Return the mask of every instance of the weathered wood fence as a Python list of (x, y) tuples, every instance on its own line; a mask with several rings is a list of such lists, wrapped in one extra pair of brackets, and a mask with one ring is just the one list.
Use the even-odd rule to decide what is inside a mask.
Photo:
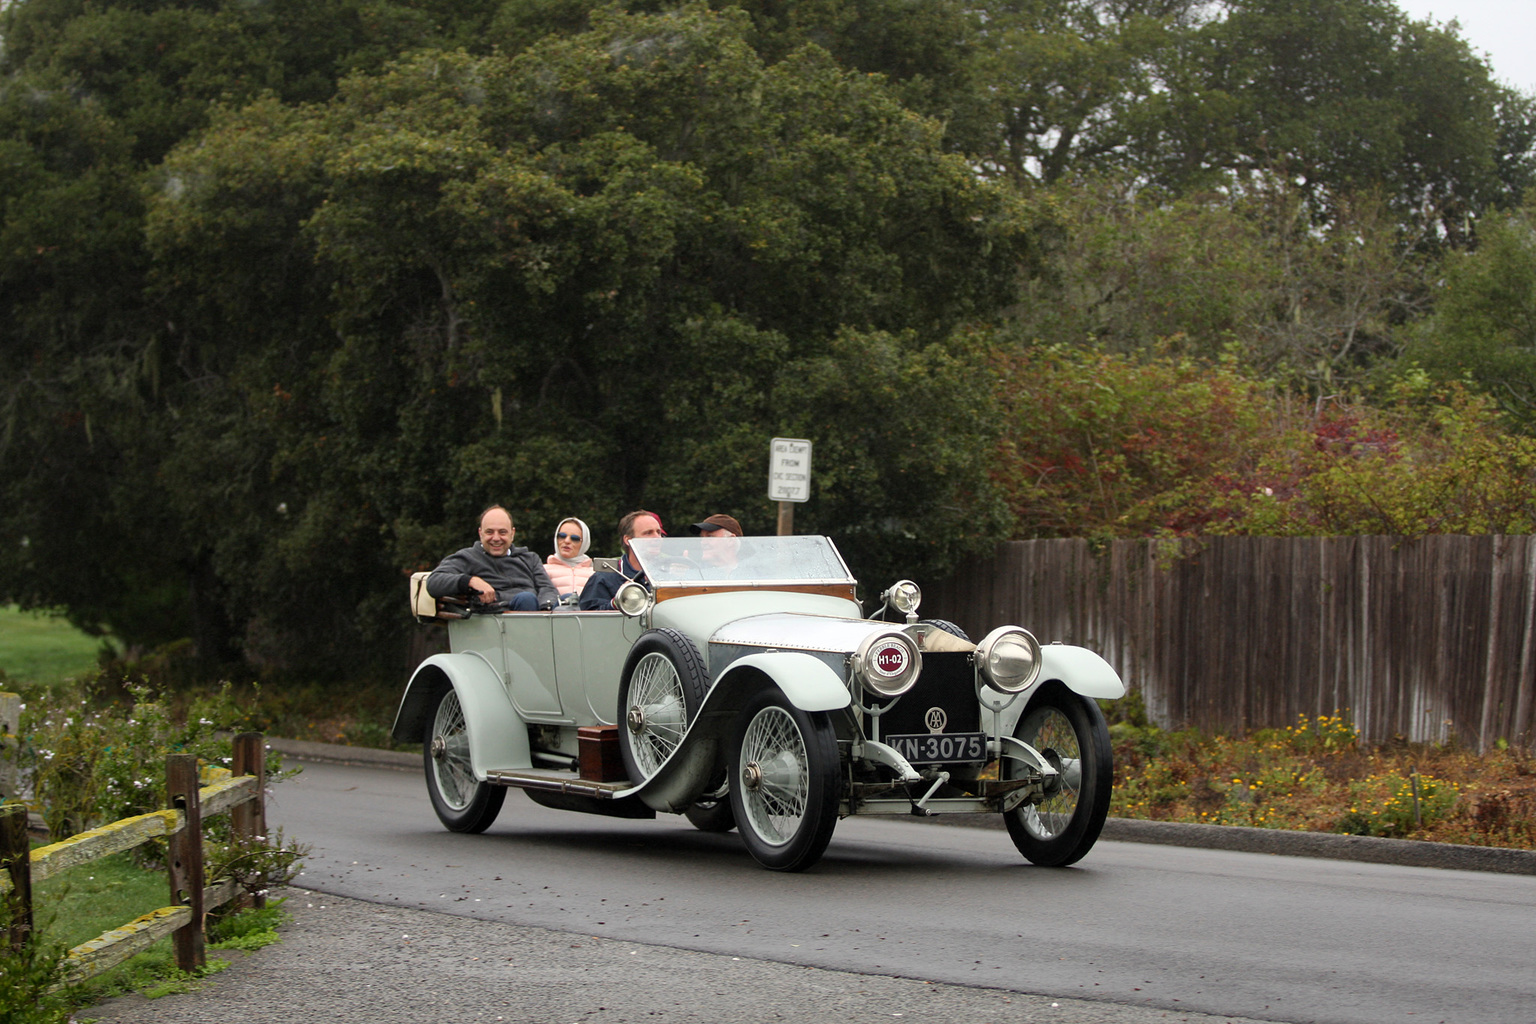
[(133, 848), (160, 836), (169, 836), (168, 859), (171, 905), (154, 910), (67, 951), (66, 980), (78, 981), (101, 973), (170, 934), (179, 968), (190, 971), (205, 964), (205, 912), (241, 899), (245, 894), (235, 879), (227, 879), (205, 886), (202, 827), (203, 819), (230, 812), (234, 835), (250, 840), (265, 835), (265, 758), (261, 733), (243, 733), (235, 737), (232, 770), (209, 769), (209, 785), (203, 786), (194, 754), (169, 755), (166, 767), (170, 808), (114, 822), (50, 845), (30, 850), (25, 804), (0, 806), (0, 894), (8, 901), (12, 949), (33, 939), (32, 885), (64, 871)]
[(1298, 717), (1347, 711), (1365, 739), (1464, 743), (1482, 751), (1500, 740), (1529, 747), (1536, 729), (1536, 540), (1526, 536), (1441, 536), (1412, 539), (1385, 537), (1275, 538), (1236, 537), (1173, 541), (1115, 541), (1096, 549), (1080, 539), (1006, 542), (991, 557), (974, 560), (946, 580), (925, 585), (924, 614), (953, 620), (975, 636), (1003, 622), (1029, 627), (1044, 644), (1057, 639), (1100, 652), (1143, 697), (1152, 720), (1165, 727), (1197, 726), (1222, 732), (1291, 725)]

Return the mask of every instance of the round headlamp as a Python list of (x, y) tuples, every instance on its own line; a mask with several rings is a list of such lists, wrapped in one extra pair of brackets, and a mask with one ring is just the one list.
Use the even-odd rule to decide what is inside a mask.
[(852, 674), (862, 687), (880, 697), (894, 697), (906, 692), (915, 684), (921, 669), (921, 654), (913, 640), (904, 633), (891, 631), (871, 634), (860, 643), (852, 658)]
[(632, 580), (621, 585), (617, 591), (613, 600), (614, 606), (625, 615), (632, 618), (647, 612), (652, 604), (652, 595), (648, 588), (642, 584)]
[(1016, 626), (1002, 626), (991, 631), (977, 646), (975, 654), (978, 667), (985, 682), (994, 689), (1004, 693), (1015, 694), (1028, 689), (1038, 678), (1041, 668), (1041, 649), (1037, 640), (1028, 631)]
[(916, 613), (921, 603), (922, 596), (921, 591), (917, 584), (909, 580), (900, 580), (891, 586), (882, 596), (882, 600), (886, 601), (897, 611), (905, 615), (912, 615)]

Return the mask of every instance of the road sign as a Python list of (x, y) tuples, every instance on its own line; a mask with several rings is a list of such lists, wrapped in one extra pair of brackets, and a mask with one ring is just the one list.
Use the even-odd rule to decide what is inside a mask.
[(770, 446), (769, 495), (770, 500), (785, 502), (803, 502), (809, 500), (812, 444), (809, 440), (788, 438), (773, 438)]

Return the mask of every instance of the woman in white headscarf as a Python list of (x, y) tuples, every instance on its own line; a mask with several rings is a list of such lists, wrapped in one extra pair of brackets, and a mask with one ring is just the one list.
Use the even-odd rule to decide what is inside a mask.
[(579, 594), (594, 571), (593, 561), (586, 553), (590, 545), (590, 536), (586, 524), (581, 519), (572, 517), (563, 520), (557, 528), (555, 535), (555, 550), (545, 561), (545, 569), (561, 598), (573, 593)]

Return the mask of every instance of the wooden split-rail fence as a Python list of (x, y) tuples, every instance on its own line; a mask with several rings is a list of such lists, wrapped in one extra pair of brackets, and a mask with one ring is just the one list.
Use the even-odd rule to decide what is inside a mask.
[(262, 895), (249, 896), (234, 878), (206, 884), (202, 836), (203, 820), (228, 812), (236, 839), (254, 842), (265, 836), (265, 759), (263, 737), (258, 733), (243, 733), (235, 737), (232, 769), (214, 768), (200, 772), (195, 755), (174, 753), (165, 760), (169, 808), (113, 822), (46, 846), (31, 850), (26, 806), (19, 803), (0, 806), (0, 896), (9, 904), (9, 942), (13, 950), (34, 939), (32, 885), (66, 871), (167, 836), (170, 905), (152, 911), (67, 951), (65, 980), (78, 982), (112, 968), (166, 936), (172, 936), (177, 965), (183, 970), (195, 970), (205, 965), (205, 913), (248, 897), (257, 906), (264, 904)]

